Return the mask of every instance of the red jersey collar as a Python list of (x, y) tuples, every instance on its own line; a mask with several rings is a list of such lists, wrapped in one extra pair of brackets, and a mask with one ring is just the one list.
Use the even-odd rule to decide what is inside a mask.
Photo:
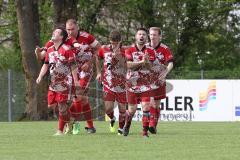
[[(161, 43), (160, 41), (158, 44), (154, 49), (156, 50), (160, 47)], [(151, 47), (152, 47), (150, 42), (149, 45)]]
[(63, 42), (57, 47), (59, 48), (55, 48), (55, 46), (52, 47), (54, 47), (54, 51), (58, 51), (60, 47), (65, 43)]
[(141, 50), (137, 47), (136, 43), (135, 42), (135, 47), (138, 52), (141, 51), (142, 52), (146, 49), (146, 45), (145, 44)]

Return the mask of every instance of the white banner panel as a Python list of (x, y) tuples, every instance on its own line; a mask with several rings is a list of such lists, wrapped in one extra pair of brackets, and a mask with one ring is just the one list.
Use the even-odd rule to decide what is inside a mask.
[(232, 108), (233, 112), (233, 114), (232, 112), (234, 118), (232, 119), (235, 121), (240, 121), (240, 81), (238, 80), (234, 80), (232, 84), (232, 86), (233, 90), (232, 93), (233, 97), (232, 95), (233, 107), (232, 105), (233, 109)]
[[(161, 121), (235, 121), (240, 120), (240, 93), (239, 95), (240, 87), (240, 80), (167, 80), (168, 85), (173, 86), (171, 91), (167, 92), (167, 98), (161, 101)], [(142, 114), (141, 109), (141, 105), (138, 105), (138, 109), (135, 115), (134, 120), (141, 120)], [(118, 110), (116, 106), (115, 111), (115, 116), (118, 117)]]
[(172, 112), (164, 108), (162, 113), (169, 113), (176, 114), (177, 108), (182, 108), (181, 114), (187, 111), (192, 113), (189, 115), (190, 119), (185, 120), (200, 121), (232, 121), (232, 111), (231, 107), (232, 103), (231, 96), (227, 93), (231, 93), (232, 84), (227, 81), (215, 80), (171, 80), (169, 81), (173, 86), (173, 90), (168, 94), (168, 98), (170, 102), (168, 104), (174, 108)]

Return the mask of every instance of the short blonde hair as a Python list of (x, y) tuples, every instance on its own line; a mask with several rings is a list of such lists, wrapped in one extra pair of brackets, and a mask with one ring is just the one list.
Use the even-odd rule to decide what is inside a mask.
[(159, 35), (161, 35), (161, 29), (158, 27), (150, 27), (149, 30), (150, 33), (150, 30), (158, 31)]

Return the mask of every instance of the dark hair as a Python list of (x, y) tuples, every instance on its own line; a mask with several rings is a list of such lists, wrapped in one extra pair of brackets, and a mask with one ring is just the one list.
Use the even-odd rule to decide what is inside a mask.
[(62, 27), (58, 27), (55, 29), (60, 29), (61, 31), (61, 36), (63, 36), (62, 42), (65, 42), (68, 36), (68, 35), (67, 31), (63, 28)]
[(148, 34), (148, 30), (146, 28), (142, 27), (138, 28), (137, 28), (136, 32), (141, 31), (145, 31), (146, 33), (147, 34)]
[(110, 41), (119, 42), (121, 41), (121, 35), (119, 31), (115, 30), (111, 31), (109, 35), (109, 39)]
[(66, 28), (64, 23), (56, 23), (53, 28), (53, 30), (55, 30), (61, 28)]

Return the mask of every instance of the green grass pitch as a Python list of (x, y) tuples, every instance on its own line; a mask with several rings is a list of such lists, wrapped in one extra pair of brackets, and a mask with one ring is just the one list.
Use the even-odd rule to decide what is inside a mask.
[(94, 122), (98, 132), (89, 136), (84, 130), (85, 122), (81, 122), (81, 135), (66, 135), (59, 137), (52, 136), (55, 132), (57, 126), (57, 122), (16, 122), (10, 123), (2, 122), (0, 125), (0, 160), (86, 160), (141, 160), (226, 160), (235, 160), (240, 159), (240, 122), (161, 122), (158, 127), (158, 135), (152, 135), (148, 138), (143, 138), (141, 135), (141, 122), (134, 122), (132, 125), (129, 136), (126, 137), (115, 134), (109, 133), (108, 122)]

